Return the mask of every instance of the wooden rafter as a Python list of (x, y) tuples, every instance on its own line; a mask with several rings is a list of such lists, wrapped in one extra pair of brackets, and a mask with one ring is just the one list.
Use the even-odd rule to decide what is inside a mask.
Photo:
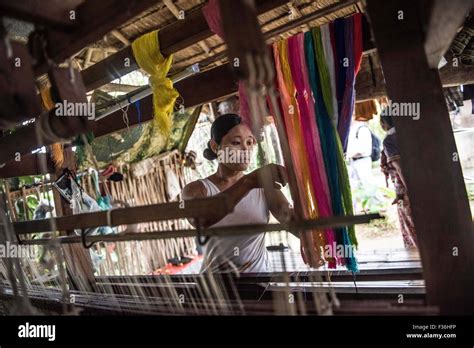
[(112, 30), (111, 33), (112, 35), (124, 44), (124, 45), (128, 46), (132, 43), (119, 31), (121, 30), (115, 29), (117, 30)]
[(51, 26), (58, 30), (72, 30), (79, 24), (76, 22), (71, 20), (71, 11), (74, 11), (78, 5), (83, 1), (79, 0), (50, 0), (46, 2), (39, 0), (24, 0), (20, 1), (0, 1), (0, 13), (4, 16), (8, 16), (35, 23)]
[(181, 9), (172, 1), (174, 0), (163, 0), (163, 3), (177, 19), (183, 19), (181, 18), (180, 17)]
[[(75, 16), (75, 21), (79, 24), (74, 31), (66, 33), (49, 29), (46, 33), (49, 44), (47, 50), (49, 58), (58, 63), (62, 62), (85, 47), (97, 41), (105, 35), (127, 21), (149, 8), (157, 4), (157, 0), (149, 0), (133, 1), (123, 0), (119, 1), (109, 0), (104, 0), (100, 1), (87, 1), (83, 3), (77, 8)], [(35, 69), (36, 74), (40, 75), (46, 72), (47, 68), (47, 64), (44, 60), (40, 60)], [(40, 56), (37, 59), (43, 58)]]

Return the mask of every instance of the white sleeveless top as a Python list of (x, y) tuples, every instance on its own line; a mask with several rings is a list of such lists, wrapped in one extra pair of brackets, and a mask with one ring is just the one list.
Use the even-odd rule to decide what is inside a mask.
[[(211, 236), (204, 246), (204, 257), (201, 272), (207, 271), (214, 272), (229, 272), (233, 271), (246, 272), (269, 272), (268, 255), (265, 245), (265, 233), (259, 233), (254, 235), (246, 234), (247, 235)], [(209, 228), (248, 224), (267, 224), (269, 221), (269, 211), (264, 194), (263, 189), (252, 189), (248, 194), (239, 201), (232, 212)], [(212, 196), (220, 193), (219, 188), (208, 179), (202, 179), (201, 181), (207, 190), (207, 197)]]

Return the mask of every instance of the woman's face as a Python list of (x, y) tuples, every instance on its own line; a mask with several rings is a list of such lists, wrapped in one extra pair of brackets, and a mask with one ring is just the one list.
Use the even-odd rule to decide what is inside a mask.
[(249, 166), (253, 151), (256, 141), (251, 131), (247, 125), (242, 125), (242, 124), (232, 128), (222, 139), (221, 144), (217, 146), (218, 162), (230, 169), (236, 171), (245, 171)]

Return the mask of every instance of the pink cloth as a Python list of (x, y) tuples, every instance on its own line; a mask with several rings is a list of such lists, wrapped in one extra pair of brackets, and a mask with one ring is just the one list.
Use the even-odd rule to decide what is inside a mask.
[(252, 125), (252, 122), (250, 114), (250, 109), (248, 100), (248, 96), (246, 90), (245, 84), (243, 80), (239, 80), (238, 88), (239, 100), (239, 114), (242, 118), (242, 122), (250, 126)]
[[(301, 168), (301, 162), (296, 145), (297, 143), (296, 138), (297, 136), (295, 127), (293, 124), (293, 118), (294, 116), (289, 113), (291, 103), (290, 96), (286, 88), (282, 74), (278, 47), (276, 43), (273, 46), (277, 83), (280, 96), (281, 109), (289, 145), (294, 167), (297, 168)], [(303, 179), (301, 170), (296, 170), (295, 173), (298, 184), (298, 189), (300, 197), (302, 201), (301, 203), (304, 208), (307, 205), (304, 201), (305, 196)], [(307, 209), (303, 209), (305, 214), (305, 218), (309, 217)]]
[(220, 38), (224, 39), (224, 33), (221, 24), (221, 18), (219, 6), (219, 0), (209, 0), (208, 4), (203, 7), (202, 10), (204, 16), (209, 27), (213, 33), (218, 35)]
[[(219, 0), (209, 0), (208, 4), (203, 7), (202, 11), (208, 25), (212, 32), (218, 35), (222, 39), (224, 39), (224, 34), (221, 23), (221, 18), (219, 6)], [(250, 126), (252, 125), (251, 121), (249, 104), (248, 102), (248, 98), (244, 82), (240, 79), (238, 89), (240, 109), (239, 114), (241, 117), (243, 122)]]

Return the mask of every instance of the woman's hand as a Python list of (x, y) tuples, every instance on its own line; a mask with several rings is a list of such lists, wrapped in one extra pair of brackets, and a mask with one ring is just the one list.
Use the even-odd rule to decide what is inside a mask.
[(264, 180), (272, 180), (274, 188), (279, 189), (285, 186), (288, 182), (288, 176), (285, 167), (275, 164), (268, 164), (246, 175), (247, 179), (250, 181), (252, 188), (264, 188), (263, 182), (260, 180), (260, 176)]

